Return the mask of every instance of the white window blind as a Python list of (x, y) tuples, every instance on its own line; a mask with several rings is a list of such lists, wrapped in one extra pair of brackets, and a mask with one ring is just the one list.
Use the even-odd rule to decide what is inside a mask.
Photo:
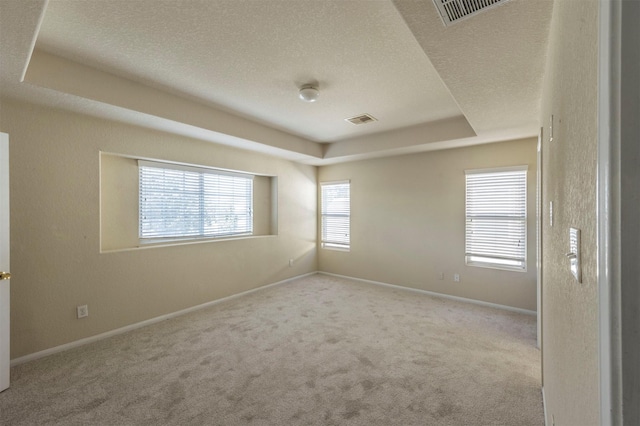
[(253, 176), (204, 168), (143, 161), (139, 161), (139, 239), (170, 238), (192, 238), (249, 235), (253, 233)]
[(321, 183), (321, 239), (322, 247), (329, 248), (350, 249), (350, 182), (345, 182), (341, 182)]
[(525, 167), (498, 170), (478, 170), (466, 171), (466, 263), (470, 265), (493, 267), (503, 269), (526, 270), (526, 185), (527, 171)]

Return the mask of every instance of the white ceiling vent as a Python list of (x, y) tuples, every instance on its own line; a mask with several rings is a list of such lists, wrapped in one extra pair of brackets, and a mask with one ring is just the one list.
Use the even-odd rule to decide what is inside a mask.
[(350, 118), (346, 118), (345, 121), (347, 121), (355, 125), (365, 124), (368, 123), (373, 122), (378, 120), (372, 116), (368, 114), (361, 114), (363, 115), (355, 116)]
[(494, 7), (507, 2), (509, 0), (433, 0), (434, 4), (438, 10), (445, 26), (447, 26), (457, 22), (465, 18), (467, 18)]

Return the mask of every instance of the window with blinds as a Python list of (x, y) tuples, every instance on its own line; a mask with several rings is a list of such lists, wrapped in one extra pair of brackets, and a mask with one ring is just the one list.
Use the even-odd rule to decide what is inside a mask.
[(527, 189), (526, 185), (527, 173), (526, 166), (506, 169), (466, 171), (466, 241), (465, 245), (466, 263), (470, 265), (522, 271), (526, 271), (526, 195)]
[(143, 161), (139, 161), (139, 239), (144, 240), (175, 238), (209, 238), (248, 235), (253, 233), (253, 175), (229, 172), (213, 169)]
[(350, 247), (350, 181), (339, 182), (321, 183), (321, 243), (323, 248), (330, 248), (348, 250)]

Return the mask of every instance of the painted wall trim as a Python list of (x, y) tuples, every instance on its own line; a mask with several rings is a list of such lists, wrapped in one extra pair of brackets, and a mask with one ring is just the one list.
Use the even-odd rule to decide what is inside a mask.
[(518, 313), (535, 316), (538, 314), (534, 311), (528, 310), (484, 301), (439, 293), (426, 290), (418, 289), (397, 285), (381, 282), (348, 276), (321, 271), (317, 272), (320, 274), (353, 280), (366, 283), (393, 288), (435, 297), (442, 298), (494, 308)]
[(547, 420), (547, 412), (546, 399), (545, 395), (544, 386), (542, 386), (541, 388), (543, 407), (544, 422), (545, 426), (546, 426), (549, 424)]
[(640, 354), (640, 342), (637, 338), (640, 328), (638, 302), (640, 295), (637, 279), (640, 269), (637, 259), (640, 231), (639, 220), (640, 216), (638, 188), (640, 173), (637, 166), (640, 155), (640, 148), (637, 143), (640, 133), (637, 117), (640, 112), (640, 90), (636, 80), (640, 69), (640, 28), (637, 24), (640, 14), (640, 1), (607, 0), (600, 3), (599, 67), (598, 164), (598, 257), (600, 377), (600, 404), (602, 425), (640, 424), (640, 368), (637, 361)]
[(314, 271), (269, 284), (198, 305), (160, 316), (129, 325), (103, 333), (74, 341), (27, 355), (11, 360), (11, 367), (19, 365), (74, 348), (78, 347), (121, 334), (166, 320), (222, 303), (253, 293), (260, 291), (318, 273)]
[(620, 159), (620, 113), (619, 109), (621, 80), (620, 76), (621, 46), (621, 2), (617, 0), (600, 2), (599, 19), (598, 124), (597, 193), (597, 261), (599, 336), (600, 425), (605, 426), (622, 425), (621, 349), (620, 334), (620, 273), (617, 263), (618, 249), (620, 242), (618, 214), (619, 206), (618, 192)]

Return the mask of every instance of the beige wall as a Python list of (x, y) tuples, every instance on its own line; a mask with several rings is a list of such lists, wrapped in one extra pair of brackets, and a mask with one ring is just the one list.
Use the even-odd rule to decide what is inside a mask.
[[(351, 252), (319, 249), (319, 268), (323, 271), (485, 301), (530, 310), (536, 310), (535, 216), (536, 148), (537, 139), (524, 140), (370, 160), (320, 167), (318, 182), (351, 179)], [(528, 256), (526, 273), (466, 266), (464, 254), (465, 210), (465, 179), (464, 170), (510, 166), (528, 164)], [(461, 282), (457, 283), (453, 281), (453, 273), (460, 273)], [(445, 280), (437, 279), (440, 272), (445, 274)]]
[[(547, 408), (548, 424), (563, 425), (594, 425), (599, 423), (598, 358), (598, 323), (596, 227), (597, 94), (598, 44), (598, 2), (594, 0), (577, 1), (555, 0), (550, 38), (550, 47), (544, 89), (541, 120), (545, 127), (543, 147), (543, 321), (543, 377)], [(570, 273), (568, 260), (565, 255), (569, 249), (569, 227), (581, 228), (583, 273), (581, 283), (577, 283)], [(554, 115), (553, 141), (549, 142), (549, 116)], [(549, 201), (554, 203), (553, 228), (549, 221)]]
[[(0, 130), (10, 135), (11, 174), (11, 250), (12, 263), (11, 326), (11, 358), (18, 357), (291, 277), (317, 270), (316, 241), (317, 168), (258, 154), (57, 110), (11, 101), (3, 101), (0, 119)], [(278, 176), (277, 235), (235, 240), (105, 253), (100, 253), (100, 177), (99, 164), (101, 151), (131, 156), (161, 159)], [(75, 307), (88, 303), (90, 316), (82, 321), (75, 318)], [(129, 233), (138, 231), (125, 221), (123, 225)], [(295, 259), (293, 268), (288, 266), (289, 259)], [(275, 206), (263, 206), (274, 211)], [(102, 188), (112, 191), (118, 188)]]

